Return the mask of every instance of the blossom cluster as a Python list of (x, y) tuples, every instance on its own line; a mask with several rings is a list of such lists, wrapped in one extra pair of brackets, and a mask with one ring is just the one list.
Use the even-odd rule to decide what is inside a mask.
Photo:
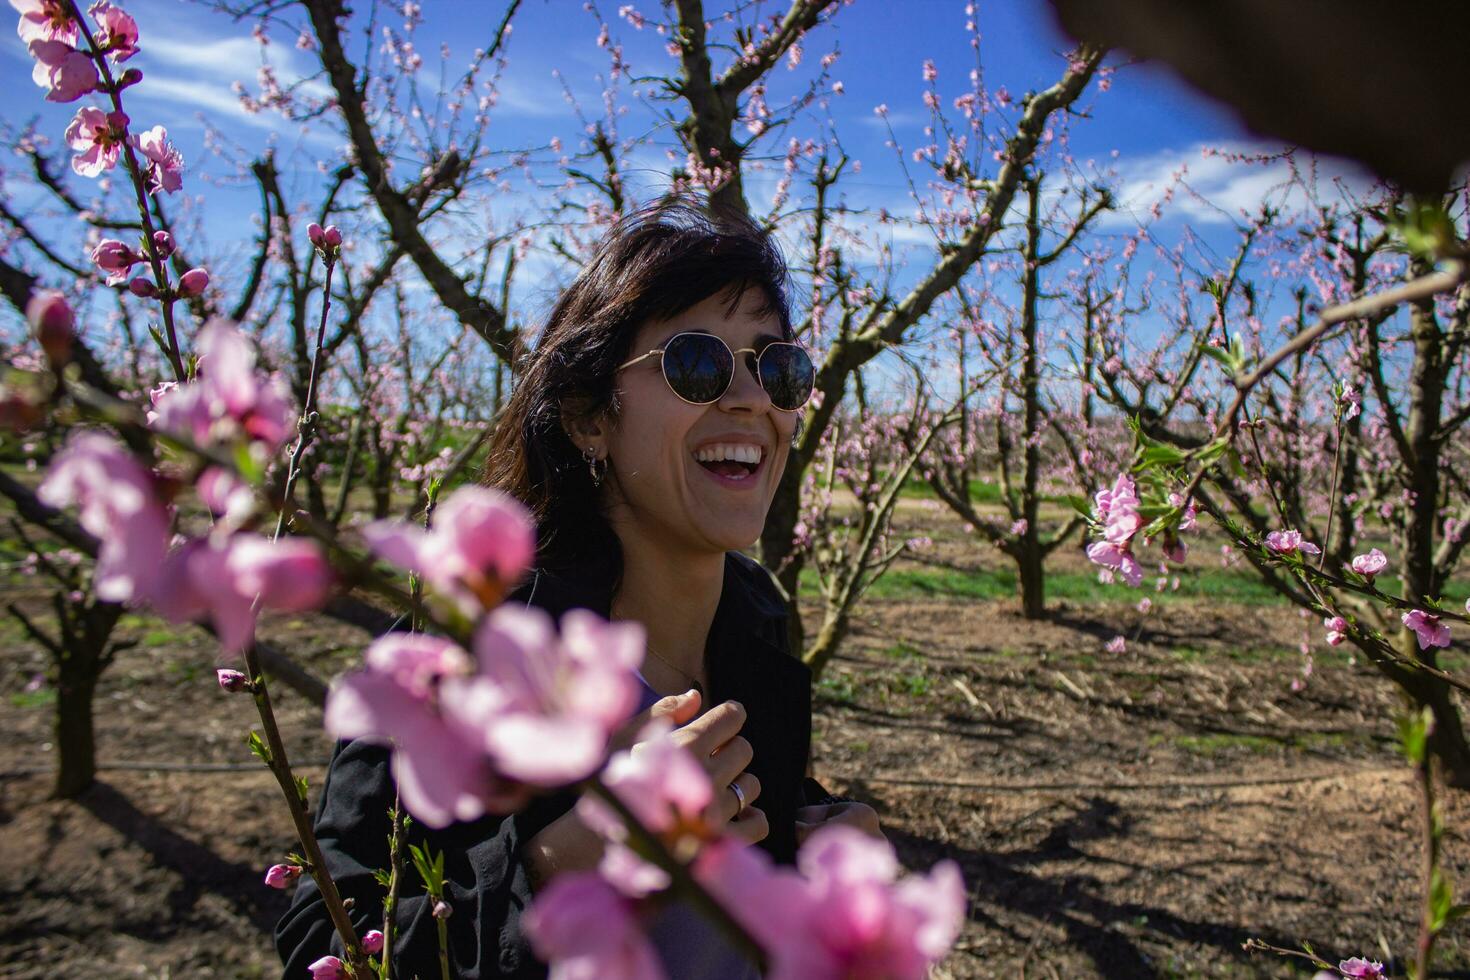
[[(100, 541), (93, 586), (99, 599), (149, 605), (172, 622), (209, 621), (227, 653), (239, 653), (253, 640), (256, 619), (262, 608), (297, 611), (319, 607), (331, 586), (331, 572), (317, 545), (301, 539), (270, 540), (242, 529), (244, 520), (253, 509), (253, 491), (232, 472), (218, 465), (206, 467), (197, 478), (196, 491), (219, 520), (205, 535), (175, 540), (171, 531), (175, 516), (170, 501), (178, 482), (155, 471), (114, 437), (90, 430), (75, 434), (53, 462), (37, 493), (42, 501), (56, 508), (77, 506), (80, 525)], [(200, 334), (198, 376), (185, 384), (168, 383), (156, 392), (149, 425), (159, 434), (191, 440), (194, 449), (236, 450), (262, 455), (275, 451), (294, 426), (292, 408), (278, 380), (255, 371), (253, 349), (233, 325), (216, 320)]]

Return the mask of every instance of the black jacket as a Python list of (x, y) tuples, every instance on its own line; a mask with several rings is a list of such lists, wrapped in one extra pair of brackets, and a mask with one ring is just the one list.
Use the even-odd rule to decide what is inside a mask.
[[(761, 846), (783, 864), (795, 860), (795, 809), (824, 797), (825, 790), (805, 776), (810, 746), (810, 672), (788, 653), (784, 602), (764, 569), (743, 555), (728, 553), (723, 588), (705, 650), (710, 704), (733, 699), (744, 705), (748, 717), (742, 732), (755, 751), (750, 769), (763, 787), (758, 804), (767, 815), (771, 832)], [(533, 893), (522, 851), (524, 843), (570, 808), (576, 796), (564, 792), (538, 798), (524, 811), (505, 817), (491, 816), (435, 831), (415, 825), (407, 837), (445, 854), (446, 887), (453, 912), (448, 922), (451, 975), (466, 980), (545, 977), (547, 969), (533, 955), (519, 921)], [(324, 783), (315, 829), (328, 866), (343, 896), (356, 900), (351, 915), (360, 933), (380, 926), (384, 893), (373, 872), (388, 865), (388, 811), (395, 797), (385, 748), (358, 740), (338, 746)], [(342, 951), (313, 881), (303, 875), (291, 908), (277, 925), (275, 940), (290, 979), (310, 976), (306, 966), (323, 955)], [(439, 976), (437, 929), (412, 864), (401, 878), (394, 976), (427, 980)], [(571, 608), (587, 608), (607, 617), (613, 596), (610, 576), (594, 569), (567, 574), (538, 573), (510, 597), (558, 616)]]

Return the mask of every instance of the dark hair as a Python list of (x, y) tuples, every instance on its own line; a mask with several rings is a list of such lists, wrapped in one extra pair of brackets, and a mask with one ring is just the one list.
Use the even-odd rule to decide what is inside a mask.
[(538, 521), (538, 568), (562, 571), (574, 565), (604, 565), (616, 587), (622, 572), (622, 549), (603, 512), (586, 462), (562, 427), (562, 411), (576, 411), (585, 419), (603, 413), (615, 420), (620, 408), (615, 397), (617, 367), (629, 359), (633, 336), (645, 321), (670, 319), (713, 295), (728, 296), (732, 313), (747, 290), (758, 289), (764, 296), (762, 315), (775, 315), (785, 338), (792, 339), (786, 265), (776, 244), (744, 213), (706, 210), (694, 203), (674, 200), (626, 215), (608, 231), (574, 282), (563, 292), (551, 312), (534, 352), (528, 357), (492, 438), (485, 470), (485, 482), (512, 495), (529, 507)]

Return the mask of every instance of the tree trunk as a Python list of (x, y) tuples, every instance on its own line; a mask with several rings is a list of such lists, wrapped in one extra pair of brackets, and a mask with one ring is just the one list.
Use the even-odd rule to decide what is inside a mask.
[(1039, 620), (1045, 618), (1045, 584), (1044, 557), (1038, 543), (1028, 540), (1032, 532), (1028, 527), (1027, 540), (1020, 541), (1020, 551), (1016, 558), (1018, 574), (1018, 588), (1023, 617), (1029, 620)]
[(819, 679), (825, 667), (837, 649), (849, 629), (849, 618), (846, 613), (829, 610), (810, 649), (802, 653), (802, 660), (810, 668), (814, 684)]
[(94, 667), (94, 658), (71, 652), (61, 660), (58, 675), (57, 698), (54, 729), (57, 752), (57, 767), (52, 792), (52, 798), (71, 799), (76, 797), (94, 782), (96, 768), (93, 717), (93, 700), (97, 678)]

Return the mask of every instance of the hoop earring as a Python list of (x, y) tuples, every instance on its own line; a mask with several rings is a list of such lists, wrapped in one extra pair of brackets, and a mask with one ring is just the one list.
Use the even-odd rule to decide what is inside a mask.
[(609, 462), (605, 459), (599, 459), (593, 447), (588, 447), (583, 450), (583, 457), (587, 464), (590, 478), (594, 488), (601, 487)]

